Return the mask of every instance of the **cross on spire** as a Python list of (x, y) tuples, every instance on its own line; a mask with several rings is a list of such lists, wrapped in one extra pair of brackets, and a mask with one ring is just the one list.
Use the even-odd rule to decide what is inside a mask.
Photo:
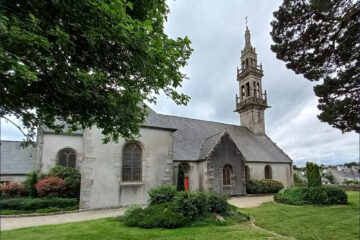
[(245, 19), (246, 27), (249, 25), (247, 25), (248, 23), (248, 17), (246, 15)]

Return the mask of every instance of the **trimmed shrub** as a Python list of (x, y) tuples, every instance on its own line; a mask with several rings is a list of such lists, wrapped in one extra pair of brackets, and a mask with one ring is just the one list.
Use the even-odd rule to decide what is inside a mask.
[(40, 180), (36, 185), (35, 184), (38, 196), (43, 197), (59, 197), (64, 195), (64, 192), (66, 188), (66, 181), (58, 177), (52, 176)]
[(148, 191), (148, 192), (150, 199), (149, 198), (150, 205), (154, 205), (168, 202), (172, 202), (177, 192), (177, 191), (175, 186), (158, 186), (160, 187), (153, 188)]
[(167, 228), (171, 229), (181, 227), (185, 225), (189, 220), (189, 219), (185, 217), (180, 214), (173, 211), (171, 203), (162, 204), (150, 206), (144, 209), (140, 208), (141, 207), (136, 207), (126, 212), (123, 220), (125, 225), (130, 226), (135, 226), (143, 228), (156, 228), (158, 227), (163, 228)]
[(64, 196), (69, 197), (75, 197), (79, 198), (80, 192), (81, 175), (79, 171), (77, 169), (70, 167), (61, 166), (57, 166), (53, 168), (49, 171), (49, 176), (55, 176), (65, 180), (66, 184), (66, 189), (64, 192)]
[(184, 192), (178, 192), (178, 193), (175, 197), (173, 203), (173, 210), (178, 213), (182, 215), (191, 219), (196, 219), (197, 217), (201, 217), (205, 215), (207, 211), (207, 198), (205, 193), (201, 192), (186, 192), (182, 191)]
[(184, 168), (183, 164), (180, 163), (178, 166), (178, 173), (177, 184), (177, 188), (176, 186), (177, 191), (184, 191), (185, 189), (184, 176), (185, 178)]
[(9, 182), (11, 183), (7, 183), (3, 185), (2, 184), (1, 191), (1, 196), (4, 197), (17, 197), (24, 196), (26, 195), (26, 191), (24, 185), (20, 183), (16, 182)]
[(317, 164), (311, 162), (307, 162), (306, 165), (306, 173), (308, 181), (308, 187), (321, 187), (322, 185), (320, 173), (319, 168)]
[(294, 183), (304, 183), (304, 181), (302, 180), (297, 172), (294, 172), (293, 177)]
[(220, 193), (212, 192), (208, 192), (207, 194), (206, 192), (207, 200), (207, 211), (212, 213), (216, 213), (221, 215), (224, 216), (228, 215), (230, 210), (229, 204), (227, 202), (228, 196), (224, 194)]
[(47, 208), (54, 207), (61, 208), (61, 209), (69, 207), (74, 207), (78, 206), (78, 200), (74, 198), (2, 198), (4, 199), (0, 199), (0, 204), (2, 209), (21, 210), (34, 210)]
[(247, 181), (246, 185), (246, 189), (247, 193), (252, 194), (272, 193), (276, 193), (283, 189), (284, 187), (282, 183), (278, 181), (269, 179), (261, 179), (259, 180), (255, 179), (251, 179)]
[(292, 187), (285, 189), (281, 190), (278, 194), (275, 195), (274, 199), (276, 202), (289, 204), (294, 205), (303, 205), (305, 204), (318, 205), (347, 204), (347, 197), (346, 192), (342, 190), (334, 187), (316, 187), (302, 188)]
[(46, 177), (46, 175), (42, 173), (38, 170), (33, 170), (35, 171), (30, 172), (27, 176), (26, 180), (24, 182), (24, 186), (30, 197), (34, 197), (33, 198), (37, 196), (37, 191), (35, 186), (38, 181)]

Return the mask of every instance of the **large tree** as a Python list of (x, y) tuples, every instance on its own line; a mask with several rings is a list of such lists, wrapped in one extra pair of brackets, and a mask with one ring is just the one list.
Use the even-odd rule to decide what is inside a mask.
[(314, 87), (315, 94), (319, 99), (318, 109), (322, 112), (318, 115), (319, 119), (344, 132), (354, 131), (360, 132), (359, 112), (360, 98), (359, 72), (360, 68), (359, 58), (360, 54), (360, 40), (359, 35), (360, 27), (359, 18), (360, 20), (359, 2), (351, 0), (284, 0), (283, 4), (274, 13), (275, 20), (271, 22), (272, 28), (271, 35), (275, 44), (270, 47), (276, 54), (277, 58), (287, 62), (286, 66), (298, 74), (302, 74), (310, 81), (321, 81), (321, 84)]
[(0, 56), (1, 100), (0, 117), (8, 119), (10, 115), (21, 119), (23, 127), (28, 129), (26, 136), (31, 139), (37, 126), (42, 125), (59, 132), (63, 131), (65, 123), (69, 132), (97, 125), (105, 136), (104, 141), (116, 140), (120, 137), (131, 137), (137, 135), (140, 127), (146, 116), (146, 108), (140, 103), (144, 101), (154, 102), (161, 90), (178, 104), (186, 104), (190, 97), (177, 92), (176, 88), (180, 87), (182, 82), (187, 77), (179, 70), (186, 65), (192, 51), (188, 37), (171, 40), (164, 32), (164, 26), (169, 10), (164, 0), (60, 0), (15, 0), (2, 2), (0, 27), (1, 33)]

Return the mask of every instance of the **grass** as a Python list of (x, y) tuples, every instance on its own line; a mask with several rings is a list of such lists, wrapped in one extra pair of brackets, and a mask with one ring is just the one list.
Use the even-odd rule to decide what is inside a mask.
[[(103, 219), (73, 223), (26, 228), (1, 232), (1, 239), (8, 240), (20, 240), (24, 239), (28, 240), (63, 239), (89, 240), (102, 239), (106, 240), (111, 239), (133, 240), (148, 239), (164, 240), (191, 239), (207, 240), (226, 239), (278, 239), (269, 233), (253, 228), (249, 222), (245, 222), (240, 224), (216, 224), (212, 223), (190, 227), (186, 227), (172, 230), (158, 229), (144, 229), (128, 227), (118, 221), (114, 218)], [(344, 240), (355, 239), (359, 239), (359, 192), (347, 192), (349, 199), (349, 204), (343, 205), (322, 207), (316, 206), (297, 206), (274, 203), (266, 203), (258, 207), (245, 209), (241, 210), (251, 215), (255, 220), (257, 225), (267, 230), (298, 239), (316, 239), (323, 240), (340, 239)]]
[(265, 203), (259, 207), (244, 209), (241, 211), (247, 213), (255, 219), (256, 225), (271, 231), (276, 232), (282, 235), (290, 236), (300, 240), (304, 239), (309, 240), (313, 239), (320, 240), (340, 239), (344, 240), (359, 239), (359, 192), (348, 191), (348, 205), (326, 206), (297, 206), (274, 203)]
[(69, 223), (65, 224), (26, 228), (1, 232), (1, 236), (3, 240), (36, 240), (55, 239), (60, 240), (64, 239), (89, 240), (96, 240), (100, 239), (105, 240), (115, 239), (128, 240), (138, 240), (149, 239), (164, 240), (197, 239), (202, 240), (245, 239), (266, 239), (271, 237), (271, 235), (262, 231), (252, 228), (249, 222), (224, 226), (212, 224), (206, 226), (192, 227), (186, 227), (172, 230), (160, 229), (144, 229), (128, 227), (124, 226), (124, 224), (119, 222), (114, 218), (108, 218), (104, 219), (87, 221), (76, 223)]

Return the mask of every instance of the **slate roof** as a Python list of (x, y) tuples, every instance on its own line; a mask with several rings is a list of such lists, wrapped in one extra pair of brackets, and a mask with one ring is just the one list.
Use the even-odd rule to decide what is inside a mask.
[(176, 129), (173, 134), (174, 140), (173, 155), (174, 153), (174, 160), (194, 161), (203, 159), (206, 154), (206, 149), (210, 149), (211, 144), (216, 140), (216, 136), (225, 130), (230, 136), (240, 151), (245, 156), (246, 161), (263, 162), (292, 162), (292, 160), (278, 147), (273, 143), (269, 137), (264, 134), (255, 135), (246, 128), (240, 126), (208, 121), (158, 114), (153, 111), (149, 111), (149, 115), (142, 126), (172, 129)]
[(0, 151), (1, 163), (0, 168), (1, 174), (26, 174), (33, 170), (35, 167), (36, 151), (36, 147), (30, 145), (24, 149), (21, 145), (22, 141), (1, 141)]

